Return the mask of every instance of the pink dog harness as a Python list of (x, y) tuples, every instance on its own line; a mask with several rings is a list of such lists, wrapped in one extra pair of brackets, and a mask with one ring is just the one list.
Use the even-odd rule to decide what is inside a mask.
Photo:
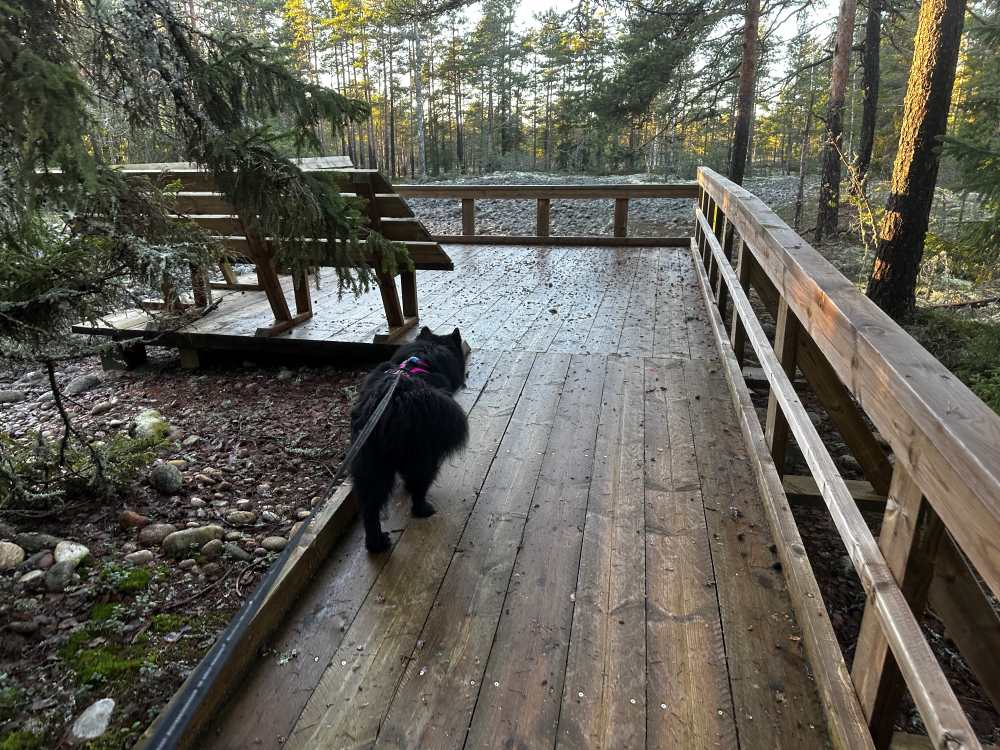
[(426, 368), (427, 363), (423, 359), (413, 356), (401, 362), (398, 368), (404, 375), (409, 376), (425, 374), (429, 374), (430, 371)]

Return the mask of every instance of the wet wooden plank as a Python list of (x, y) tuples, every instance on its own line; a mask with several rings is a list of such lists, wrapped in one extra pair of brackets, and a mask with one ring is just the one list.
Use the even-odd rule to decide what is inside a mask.
[(618, 353), (624, 356), (637, 356), (652, 355), (654, 346), (655, 310), (657, 275), (657, 256), (660, 249), (645, 249), (641, 254), (636, 272), (637, 278), (632, 286), (621, 337), (618, 346)]
[(710, 552), (689, 408), (684, 390), (682, 360), (648, 360), (645, 367), (645, 480), (647, 632), (646, 637), (647, 691), (647, 746), (667, 748), (736, 747), (737, 741), (715, 577)]
[(722, 619), (731, 688), (740, 743), (744, 747), (791, 748), (795, 750), (826, 747), (827, 737), (825, 716), (802, 649), (801, 636), (762, 503), (720, 364), (691, 359), (684, 365), (684, 382), (691, 414), (703, 501)]
[(633, 286), (636, 282), (636, 272), (639, 264), (640, 256), (638, 251), (630, 251), (626, 257), (627, 261), (619, 277), (619, 283), (606, 295), (597, 312), (593, 326), (584, 345), (586, 350), (597, 353), (609, 353), (616, 352), (620, 341), (627, 311), (629, 297)]
[[(225, 711), (211, 734), (203, 739), (205, 746), (214, 750), (238, 750), (249, 747), (272, 747), (284, 742), (342, 641), (387, 560), (386, 556), (369, 556), (364, 545), (364, 533), (360, 523), (356, 525), (316, 575), (315, 580), (269, 645), (268, 651), (245, 678), (243, 689)], [(470, 361), (466, 387), (455, 396), (458, 403), (471, 413), (472, 424), (478, 423), (479, 410), (486, 408), (483, 401), (475, 408), (480, 395), (491, 378), (500, 355), (495, 352), (475, 352)], [(408, 498), (399, 493), (391, 504), (385, 526), (394, 536), (409, 523)]]
[[(566, 513), (574, 497), (578, 506), (586, 501), (586, 479), (592, 459), (590, 453), (571, 459), (566, 449), (570, 442), (594, 439), (605, 364), (600, 358), (574, 357), (567, 373), (560, 359), (546, 359), (555, 365), (553, 382), (565, 371), (565, 381), (540, 467), (522, 430), (511, 434), (518, 442), (506, 441), (479, 497), (420, 639), (422, 644), (413, 655), (378, 739), (382, 744), (395, 747), (461, 748), (478, 700), (478, 713), (500, 704), (524, 721), (531, 712), (558, 708), (545, 688), (531, 687), (535, 681), (522, 674), (524, 663), (533, 661), (533, 651), (542, 645), (525, 638), (524, 619), (532, 617), (532, 628), (545, 629), (541, 622), (547, 613), (542, 600), (551, 601), (563, 617), (572, 609), (569, 594), (575, 584), (577, 560), (573, 558), (571, 547), (558, 541), (564, 532), (549, 530), (558, 521), (550, 515), (555, 507)], [(516, 733), (490, 732), (492, 739), (475, 739), (478, 715), (468, 744), (478, 748), (501, 743)], [(513, 479), (503, 466), (510, 461), (539, 467), (540, 473), (520, 472)], [(529, 587), (530, 602), (508, 594), (508, 588)], [(563, 663), (556, 652), (544, 655), (559, 669)], [(572, 569), (572, 575), (552, 569), (559, 563)], [(562, 521), (576, 533), (577, 518)], [(527, 692), (527, 704), (521, 706), (516, 695)], [(516, 643), (506, 643), (512, 633)]]
[(641, 360), (610, 357), (608, 363), (586, 519), (560, 718), (556, 739), (557, 747), (621, 749), (645, 747), (646, 731), (645, 585), (643, 463), (643, 372)]
[(299, 748), (364, 746), (374, 742), (433, 602), (463, 530), (496, 456), (509, 458), (513, 449), (528, 456), (526, 460), (500, 460), (497, 470), (505, 471), (505, 483), (515, 486), (520, 475), (534, 479), (549, 432), (569, 357), (554, 361), (542, 360), (536, 364), (532, 354), (521, 354), (509, 359), (510, 373), (497, 369), (498, 379), (483, 393), (479, 423), (471, 426), (471, 447), (444, 468), (440, 482), (430, 491), (439, 513), (426, 521), (409, 525), (392, 551), (391, 556), (298, 721), (285, 747)]
[(605, 358), (585, 354), (575, 357), (564, 389), (568, 403), (559, 414), (537, 484), (485, 672), (476, 709), (469, 728), (467, 747), (537, 747), (552, 742), (558, 719), (579, 566), (580, 554), (605, 370)]
[(691, 264), (686, 255), (682, 255), (675, 251), (664, 251), (658, 256), (655, 308), (653, 354), (657, 357), (690, 357), (690, 351), (686, 318), (689, 312), (685, 307), (684, 282), (684, 264)]

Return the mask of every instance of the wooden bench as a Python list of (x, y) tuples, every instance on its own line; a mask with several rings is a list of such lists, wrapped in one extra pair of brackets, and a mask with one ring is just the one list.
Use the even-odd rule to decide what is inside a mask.
[[(190, 162), (127, 164), (120, 169), (128, 174), (144, 176), (160, 185), (180, 184), (176, 205), (178, 216), (189, 219), (203, 228), (220, 235), (229, 254), (219, 264), (225, 281), (214, 283), (208, 281), (207, 269), (191, 269), (195, 308), (210, 305), (212, 289), (265, 291), (274, 319), (274, 324), (257, 329), (258, 336), (277, 335), (311, 318), (313, 313), (308, 274), (300, 270), (292, 274), (295, 310), (293, 315), (280, 283), (274, 249), (268, 239), (246, 231), (245, 221), (217, 190), (212, 176)], [(419, 320), (415, 271), (420, 270), (453, 270), (452, 261), (386, 179), (375, 170), (355, 169), (347, 156), (296, 159), (303, 171), (328, 173), (338, 183), (342, 195), (364, 202), (370, 230), (380, 231), (386, 238), (405, 244), (415, 268), (399, 271), (402, 300), (392, 276), (381, 272), (379, 259), (374, 257), (364, 259), (374, 267), (389, 328), (388, 334), (375, 337), (378, 342), (393, 342)], [(240, 283), (230, 264), (233, 259), (247, 259), (255, 265), (257, 284)], [(152, 303), (146, 307), (179, 307), (174, 290), (164, 289), (164, 301)]]

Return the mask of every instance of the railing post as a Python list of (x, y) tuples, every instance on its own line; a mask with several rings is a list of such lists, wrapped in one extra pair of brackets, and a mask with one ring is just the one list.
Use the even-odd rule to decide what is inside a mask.
[(308, 272), (304, 269), (295, 269), (292, 274), (293, 288), (296, 305), (296, 314), (312, 313), (312, 304), (309, 286), (309, 279)]
[(536, 234), (540, 237), (546, 237), (550, 236), (550, 199), (546, 198), (538, 198), (536, 206)]
[[(727, 217), (725, 219), (725, 228), (723, 233), (722, 246), (723, 253), (727, 260), (732, 264), (733, 254), (733, 248), (737, 238), (734, 227)], [(720, 276), (716, 295), (720, 312), (724, 321), (726, 316), (727, 300), (728, 289)]]
[(462, 234), (466, 236), (475, 236), (475, 200), (472, 198), (462, 198)]
[[(738, 364), (743, 367), (745, 357), (746, 333), (738, 311), (734, 309), (730, 339)], [(750, 290), (750, 282), (752, 254), (745, 242), (741, 240), (739, 246), (736, 272), (742, 289), (748, 294)]]
[(418, 317), (418, 302), (415, 271), (404, 271), (400, 271), (400, 282), (402, 294), (402, 304), (403, 314), (405, 318), (409, 318)]
[(629, 198), (616, 198), (615, 201), (613, 231), (614, 236), (623, 238), (627, 236), (627, 229)]
[[(798, 331), (798, 322), (783, 296), (779, 299), (774, 346), (775, 354), (790, 380), (794, 381), (796, 362)], [(779, 475), (783, 476), (785, 471), (785, 461), (788, 438), (788, 425), (773, 388), (768, 400), (765, 435), (767, 443)]]
[[(894, 469), (878, 543), (888, 566), (915, 616), (919, 619), (924, 611), (933, 574), (933, 562), (943, 535), (943, 523), (925, 500), (919, 487), (898, 463)], [(876, 748), (888, 748), (892, 740), (894, 720), (905, 690), (905, 684), (881, 628), (873, 603), (870, 599), (865, 607), (853, 662), (852, 676), (860, 702), (867, 718)]]
[(203, 308), (207, 307), (212, 301), (212, 296), (208, 273), (208, 269), (202, 265), (190, 264), (190, 271), (194, 303), (196, 307)]

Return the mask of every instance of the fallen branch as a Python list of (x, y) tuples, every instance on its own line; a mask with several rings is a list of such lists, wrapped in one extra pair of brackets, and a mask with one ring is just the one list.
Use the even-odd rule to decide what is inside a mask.
[(929, 306), (930, 309), (948, 309), (971, 308), (977, 308), (986, 306), (1000, 302), (1000, 295), (978, 299), (938, 304)]

